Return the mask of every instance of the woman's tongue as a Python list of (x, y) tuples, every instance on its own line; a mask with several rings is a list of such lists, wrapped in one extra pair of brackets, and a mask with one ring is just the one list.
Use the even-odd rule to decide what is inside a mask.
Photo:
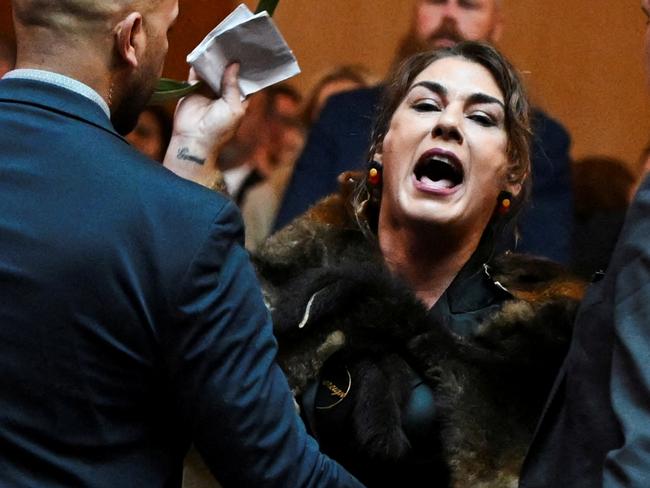
[(433, 178), (426, 175), (422, 175), (418, 180), (427, 187), (434, 189), (449, 189), (454, 187), (455, 183), (449, 179), (443, 178)]

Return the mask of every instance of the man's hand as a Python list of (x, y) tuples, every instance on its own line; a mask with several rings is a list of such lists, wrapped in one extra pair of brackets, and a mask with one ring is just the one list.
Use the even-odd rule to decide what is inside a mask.
[[(220, 178), (220, 173), (216, 163), (219, 149), (233, 136), (245, 112), (247, 102), (242, 102), (237, 80), (239, 64), (232, 64), (225, 69), (222, 81), (222, 95), (217, 98), (207, 85), (197, 92), (182, 99), (176, 108), (173, 133), (164, 161), (165, 166), (180, 176), (211, 188)], [(197, 81), (197, 76), (192, 68), (189, 77), (190, 81)]]

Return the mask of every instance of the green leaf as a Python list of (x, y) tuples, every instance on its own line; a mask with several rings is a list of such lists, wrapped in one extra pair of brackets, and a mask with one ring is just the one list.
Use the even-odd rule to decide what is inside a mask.
[(165, 78), (161, 78), (158, 82), (155, 90), (151, 98), (148, 103), (150, 105), (158, 105), (177, 100), (192, 93), (201, 87), (202, 82), (191, 84), (187, 82), (183, 82)]
[(271, 17), (272, 17), (279, 1), (280, 0), (260, 0), (260, 1), (255, 12), (256, 14), (266, 10)]

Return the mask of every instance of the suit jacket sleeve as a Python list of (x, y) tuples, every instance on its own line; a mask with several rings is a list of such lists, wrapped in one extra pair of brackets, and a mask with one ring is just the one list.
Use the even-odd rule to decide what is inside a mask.
[(273, 336), (270, 316), (264, 304), (256, 277), (242, 243), (241, 219), (234, 205), (228, 202), (219, 213), (206, 240), (196, 254), (184, 278), (175, 309), (176, 316), (163, 341), (171, 380), (182, 419), (191, 433), (194, 442), (211, 469), (225, 486), (263, 486), (268, 487), (361, 486), (336, 464), (319, 452), (316, 442), (307, 435), (297, 414), (286, 379), (275, 362), (277, 345)]
[[(615, 302), (614, 313), (615, 341), (613, 345), (612, 368), (610, 383), (612, 407), (622, 432), (623, 444), (616, 449), (608, 452), (605, 460), (603, 486), (607, 488), (649, 486), (650, 480), (650, 286), (650, 268), (648, 250), (638, 247), (630, 250), (638, 255), (637, 259), (629, 260), (618, 275), (615, 287)], [(647, 225), (642, 226), (647, 233)]]

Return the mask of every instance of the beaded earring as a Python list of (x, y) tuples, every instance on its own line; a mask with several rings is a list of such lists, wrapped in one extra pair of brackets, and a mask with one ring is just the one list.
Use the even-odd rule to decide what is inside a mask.
[(504, 215), (510, 212), (513, 196), (510, 192), (506, 191), (501, 191), (497, 199), (497, 211), (500, 215)]
[(382, 172), (383, 168), (381, 163), (373, 160), (369, 165), (368, 174), (368, 183), (373, 187), (377, 187), (381, 185), (382, 181)]
[(381, 198), (383, 177), (382, 177), (383, 165), (379, 162), (374, 160), (370, 162), (368, 167), (367, 180), (367, 188), (371, 201), (377, 205)]

